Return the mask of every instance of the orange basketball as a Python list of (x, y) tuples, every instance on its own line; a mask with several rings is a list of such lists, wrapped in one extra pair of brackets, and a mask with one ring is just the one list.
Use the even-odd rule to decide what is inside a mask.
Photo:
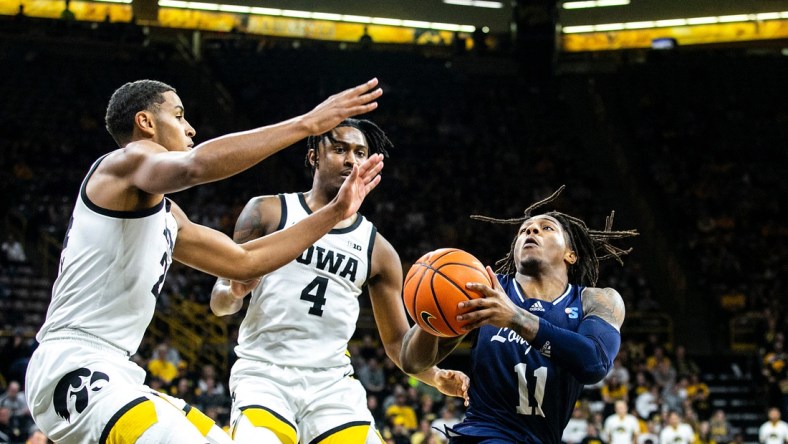
[(465, 251), (453, 248), (446, 248), (433, 251), (422, 256), (410, 269), (406, 275), (403, 294), (404, 303), (409, 314), (421, 328), (437, 336), (450, 337), (466, 334), (461, 328), (464, 322), (457, 322), (456, 317), (460, 312), (457, 307), (459, 302), (481, 297), (478, 293), (466, 289), (466, 283), (475, 282), (492, 285), (485, 268), (479, 260)]

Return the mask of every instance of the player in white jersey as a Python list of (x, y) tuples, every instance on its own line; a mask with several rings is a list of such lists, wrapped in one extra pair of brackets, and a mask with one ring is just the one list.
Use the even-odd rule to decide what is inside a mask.
[(667, 418), (667, 422), (660, 432), (659, 437), (660, 444), (692, 444), (695, 439), (695, 433), (692, 427), (688, 424), (682, 422), (679, 414), (675, 411), (669, 411)]
[(332, 96), (307, 114), (284, 122), (211, 140), (192, 149), (195, 131), (184, 118), (184, 106), (173, 88), (161, 82), (144, 80), (125, 84), (114, 93), (107, 108), (106, 127), (120, 147), (96, 161), (82, 184), (63, 245), (59, 273), (46, 319), (36, 338), (42, 343), (30, 359), (26, 381), (30, 409), (36, 424), (57, 443), (219, 443), (231, 440), (213, 421), (181, 400), (160, 395), (144, 385), (145, 371), (128, 359), (136, 351), (152, 316), (166, 273), (173, 259), (213, 275), (242, 280), (265, 274), (290, 261), (340, 221), (356, 213), (364, 197), (377, 185), (383, 156), (375, 156), (352, 169), (335, 200), (300, 223), (275, 235), (240, 245), (218, 231), (192, 223), (165, 194), (235, 175), (306, 136), (325, 132), (349, 116), (373, 110), (381, 93), (374, 80)]
[(615, 413), (606, 418), (603, 427), (602, 435), (608, 444), (635, 444), (640, 430), (640, 425), (638, 420), (635, 416), (628, 413), (628, 408), (626, 400), (617, 400), (614, 405)]
[(768, 411), (768, 421), (761, 425), (759, 429), (759, 442), (762, 444), (784, 444), (788, 443), (788, 423), (781, 420), (781, 413), (779, 409), (775, 407), (771, 407)]
[[(232, 370), (230, 384), (233, 400), (232, 416), (234, 441), (246, 443), (381, 443), (371, 414), (367, 408), (365, 391), (360, 382), (350, 376), (353, 372), (346, 346), (354, 331), (359, 312), (358, 298), (363, 286), (367, 284), (377, 325), (387, 355), (398, 365), (402, 339), (409, 326), (401, 301), (402, 269), (398, 254), (387, 240), (360, 214), (355, 214), (338, 224), (291, 263), (262, 277), (261, 281), (242, 284), (219, 278), (212, 294), (211, 307), (218, 316), (236, 313), (242, 308), (244, 296), (254, 289), (239, 334), (238, 359)], [(235, 231), (235, 241), (247, 241), (288, 227), (321, 208), (335, 196), (344, 178), (354, 165), (364, 161), (373, 153), (385, 153), (391, 143), (380, 128), (370, 121), (349, 119), (328, 133), (308, 139), (307, 161), (313, 172), (312, 189), (305, 193), (260, 197), (250, 200), (239, 217)], [(432, 368), (416, 377), (450, 395), (464, 396), (468, 382), (465, 374)]]

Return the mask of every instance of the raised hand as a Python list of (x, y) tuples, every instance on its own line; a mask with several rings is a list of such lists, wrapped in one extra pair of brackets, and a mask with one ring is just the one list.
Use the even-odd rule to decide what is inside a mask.
[(303, 121), (310, 134), (319, 135), (332, 129), (347, 118), (372, 111), (378, 106), (376, 101), (382, 94), (381, 88), (375, 88), (378, 84), (377, 78), (373, 78), (365, 83), (333, 95), (309, 112), (302, 116)]
[(360, 165), (354, 165), (352, 173), (346, 178), (335, 199), (335, 203), (345, 210), (343, 218), (349, 217), (357, 212), (367, 194), (373, 190), (380, 182), (381, 178), (379, 174), (383, 167), (383, 154), (374, 154)]

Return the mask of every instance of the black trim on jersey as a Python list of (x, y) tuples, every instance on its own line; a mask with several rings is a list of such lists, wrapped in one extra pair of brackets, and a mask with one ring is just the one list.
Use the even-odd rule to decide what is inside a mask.
[(353, 421), (355, 422), (350, 422), (336, 427), (325, 432), (314, 439), (309, 444), (314, 444), (318, 443), (329, 436), (337, 432), (351, 427), (363, 425), (371, 426), (371, 423), (367, 421)]
[(123, 407), (113, 415), (106, 425), (101, 435), (99, 440), (99, 444), (105, 444), (110, 433), (112, 429), (120, 418), (126, 413), (133, 408), (143, 402), (148, 401), (148, 398), (144, 397), (140, 397), (130, 402)]
[(367, 275), (365, 280), (365, 284), (368, 281), (371, 275), (372, 263), (372, 257), (373, 249), (375, 242), (377, 231), (376, 226), (372, 225), (369, 242), (367, 254), (367, 260), (368, 258), (367, 267)]
[(88, 198), (86, 191), (88, 181), (99, 165), (109, 154), (109, 152), (97, 160), (93, 165), (86, 176), (80, 188), (80, 196), (87, 207), (94, 212), (109, 217), (124, 219), (133, 219), (147, 217), (155, 214), (161, 210), (164, 204), (164, 199), (152, 207), (146, 209), (135, 211), (122, 211), (106, 209), (97, 205)]
[(248, 409), (258, 409), (263, 410), (269, 413), (276, 418), (289, 426), (294, 430), (297, 430), (295, 426), (289, 421), (285, 418), (276, 412), (268, 408), (261, 405), (250, 405), (239, 407), (239, 410), (242, 412)]
[(280, 201), (281, 205), (281, 215), (279, 223), (276, 231), (279, 231), (285, 228), (288, 213), (287, 208), (285, 196), (283, 194), (279, 194), (278, 197)]
[[(349, 226), (344, 228), (330, 230), (328, 234), (343, 234), (348, 233), (354, 230), (360, 226), (364, 218), (360, 213), (356, 213), (357, 216), (355, 221)], [(301, 205), (308, 215), (310, 215), (313, 213), (307, 204), (305, 198), (304, 194), (299, 192), (300, 193), (296, 193), (298, 198)]]

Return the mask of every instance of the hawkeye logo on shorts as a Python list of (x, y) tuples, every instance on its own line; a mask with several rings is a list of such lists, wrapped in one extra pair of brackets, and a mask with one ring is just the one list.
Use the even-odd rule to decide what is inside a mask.
[(73, 406), (77, 415), (85, 410), (89, 402), (90, 392), (96, 392), (102, 389), (109, 380), (108, 375), (102, 372), (94, 372), (86, 368), (80, 368), (69, 373), (62, 377), (56, 386), (53, 397), (53, 402), (56, 414), (70, 423), (71, 414), (71, 410), (69, 406), (73, 397)]

